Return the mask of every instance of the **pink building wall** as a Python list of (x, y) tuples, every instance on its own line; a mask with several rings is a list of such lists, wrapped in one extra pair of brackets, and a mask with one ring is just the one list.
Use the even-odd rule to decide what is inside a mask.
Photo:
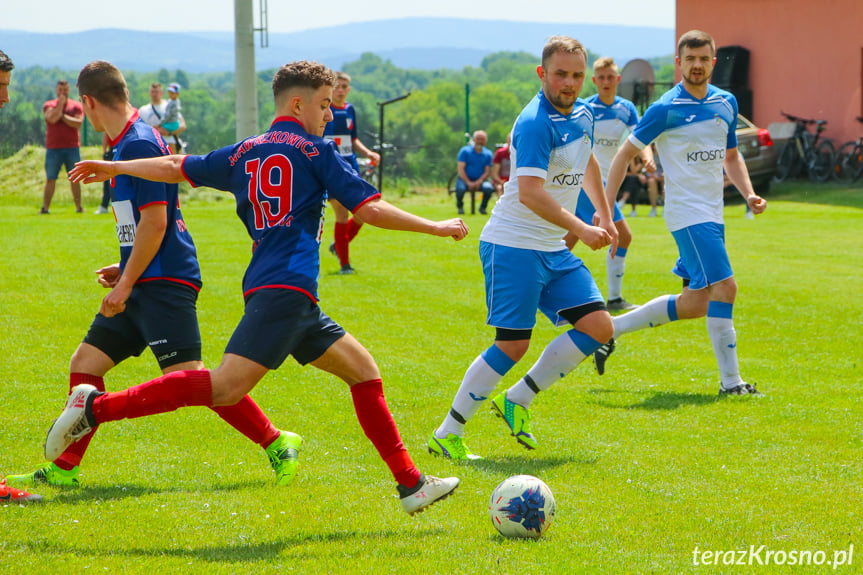
[(702, 29), (713, 36), (718, 46), (740, 45), (750, 50), (749, 85), (753, 92), (753, 121), (764, 128), (773, 122), (786, 121), (780, 114), (780, 110), (797, 116), (829, 120), (824, 136), (832, 138), (838, 144), (863, 135), (863, 126), (854, 119), (863, 115), (863, 0), (697, 0), (676, 0), (676, 37), (691, 29)]

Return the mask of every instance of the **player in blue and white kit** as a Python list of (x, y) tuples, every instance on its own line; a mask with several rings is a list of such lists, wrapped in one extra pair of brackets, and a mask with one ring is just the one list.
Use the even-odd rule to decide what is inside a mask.
[[(599, 163), (604, 183), (607, 179), (609, 170), (613, 157), (624, 138), (638, 122), (638, 113), (633, 103), (616, 95), (617, 88), (620, 78), (617, 67), (612, 58), (604, 57), (596, 60), (593, 67), (594, 73), (592, 79), (599, 92), (585, 100), (593, 107), (595, 120), (594, 139), (594, 153)], [(617, 203), (613, 204), (613, 219), (619, 234), (619, 242), (615, 253), (608, 252), (606, 260), (607, 284), (607, 308), (613, 312), (633, 309), (637, 306), (626, 301), (622, 295), (622, 286), (627, 252), (632, 240), (632, 233)], [(595, 211), (587, 195), (583, 191), (579, 197), (576, 215), (586, 223), (591, 223)], [(648, 146), (643, 152), (646, 170), (653, 172), (656, 168), (651, 151)]]
[[(707, 329), (719, 367), (721, 378), (720, 395), (760, 394), (755, 387), (743, 381), (738, 368), (736, 332), (733, 325), (732, 314), (737, 288), (724, 241), (723, 198), (723, 169), (756, 215), (766, 210), (766, 201), (754, 193), (744, 161), (737, 148), (736, 129), (738, 106), (733, 95), (708, 84), (715, 62), (715, 45), (711, 36), (695, 29), (679, 39), (676, 61), (683, 80), (653, 104), (615, 156), (610, 170), (606, 191), (608, 203), (613, 202), (629, 161), (642, 149), (655, 141), (665, 172), (665, 221), (678, 246), (679, 258), (673, 272), (684, 279), (682, 294), (661, 296), (614, 320), (614, 336), (682, 319), (707, 317)], [(613, 339), (595, 354), (598, 371), (603, 372), (606, 359), (614, 348)]]
[[(413, 515), (450, 494), (459, 484), (458, 478), (439, 479), (421, 474), (408, 454), (384, 399), (380, 372), (368, 350), (320, 310), (317, 303), (317, 280), (320, 270), (319, 251), (327, 193), (373, 226), (418, 232), (461, 240), (469, 231), (461, 218), (435, 222), (409, 214), (381, 200), (378, 192), (344, 161), (333, 143), (322, 138), (325, 125), (332, 117), (330, 106), (335, 76), (324, 65), (302, 61), (280, 67), (272, 83), (277, 117), (267, 132), (202, 156), (174, 156), (130, 162), (82, 162), (75, 168), (73, 178), (90, 182), (125, 174), (157, 181), (178, 182), (186, 179), (195, 186), (204, 185), (231, 192), (235, 196), (238, 214), (253, 241), (254, 251), (243, 280), (245, 313), (228, 344), (221, 365), (212, 371), (200, 370), (176, 372), (117, 394), (99, 394), (92, 386), (80, 386), (73, 390), (63, 413), (49, 432), (45, 453), (61, 450), (86, 430), (104, 422), (171, 411), (187, 405), (233, 405), (249, 392), (270, 370), (278, 368), (288, 356), (338, 376), (349, 385), (359, 423), (396, 479), (403, 509)], [(352, 485), (345, 485), (345, 499), (358, 496)]]
[[(203, 369), (196, 303), (202, 283), (195, 247), (180, 210), (177, 185), (151, 182), (125, 175), (110, 179), (112, 204), (120, 247), (120, 262), (98, 270), (100, 284), (110, 289), (88, 331), (71, 358), (69, 390), (86, 383), (101, 391), (105, 390), (104, 377), (115, 365), (150, 348), (164, 374), (184, 370)], [(78, 86), (85, 113), (97, 131), (105, 132), (118, 160), (161, 157), (170, 154), (168, 146), (156, 130), (139, 118), (137, 111), (129, 104), (125, 81), (120, 71), (109, 62), (97, 61), (86, 65), (79, 75)], [(223, 419), (267, 451), (280, 484), (287, 485), (296, 474), (296, 449), (288, 462), (288, 447), (299, 448), (300, 436), (278, 431), (249, 396), (244, 396), (237, 405), (214, 409)], [(35, 472), (6, 478), (11, 482), (74, 486), (78, 484), (79, 465), (92, 437), (92, 432)]]
[[(592, 153), (594, 124), (592, 108), (577, 97), (585, 81), (586, 51), (580, 42), (565, 36), (552, 36), (543, 49), (542, 62), (537, 69), (543, 89), (523, 110), (512, 127), (511, 176), (481, 235), (480, 252), (486, 283), (487, 323), (497, 329), (494, 344), (477, 357), (467, 371), (447, 415), (428, 441), (429, 451), (453, 459), (476, 459), (462, 439), (466, 422), (475, 414), (484, 400), (491, 396), (497, 384), (528, 350), (537, 310), (541, 310), (557, 327), (569, 324), (573, 327), (549, 343), (538, 360), (521, 380), (492, 399), (492, 405), (519, 443), (530, 450), (538, 445), (529, 427), (529, 407), (535, 396), (571, 371), (611, 336), (612, 322), (602, 296), (587, 268), (566, 246), (578, 239), (594, 250), (617, 242), (617, 232), (601, 191), (602, 185), (598, 163)], [(597, 207), (599, 227), (587, 224), (574, 215), (578, 194), (583, 185)]]
[[(343, 72), (336, 72), (336, 85), (333, 90), (333, 100), (331, 106), (333, 118), (326, 126), (323, 138), (335, 141), (339, 154), (359, 173), (356, 152), (358, 151), (371, 160), (375, 166), (380, 162), (380, 155), (366, 147), (358, 137), (358, 133), (355, 108), (346, 99), (351, 90), (350, 83), (351, 79), (349, 75)], [(331, 197), (330, 202), (334, 212), (334, 240), (329, 250), (340, 259), (340, 274), (350, 274), (355, 271), (350, 264), (349, 245), (364, 224), (358, 216), (351, 217), (351, 212), (337, 200)]]

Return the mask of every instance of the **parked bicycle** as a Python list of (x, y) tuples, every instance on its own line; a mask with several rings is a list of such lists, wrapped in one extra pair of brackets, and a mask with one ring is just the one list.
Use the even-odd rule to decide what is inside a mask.
[[(778, 182), (799, 176), (805, 169), (811, 181), (818, 182), (826, 182), (834, 172), (835, 158), (835, 149), (832, 141), (828, 139), (820, 140), (820, 135), (826, 128), (827, 121), (801, 118), (780, 112), (788, 119), (796, 124), (793, 138), (787, 142), (778, 159), (774, 179)], [(815, 124), (815, 134), (810, 133), (807, 128)]]
[[(844, 182), (859, 181), (863, 175), (863, 135), (855, 141), (850, 141), (843, 144), (837, 152), (834, 173), (834, 177), (838, 180)], [(863, 117), (857, 117), (857, 121), (863, 124)]]

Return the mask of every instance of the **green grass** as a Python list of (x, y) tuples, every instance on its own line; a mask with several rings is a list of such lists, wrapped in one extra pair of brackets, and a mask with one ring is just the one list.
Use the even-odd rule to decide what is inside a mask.
[[(540, 449), (525, 452), (485, 409), (467, 427), (470, 447), (487, 458), (475, 465), (454, 465), (426, 454), (424, 441), (445, 415), (466, 367), (494, 338), (485, 325), (483, 281), (476, 249), (484, 217), (467, 216), (473, 234), (463, 242), (364, 228), (351, 247), (356, 276), (337, 276), (337, 261), (325, 251), (332, 233), (328, 222), (322, 253), (321, 306), (371, 350), (382, 370), (389, 404), (412, 456), (426, 473), (458, 475), (464, 481), (454, 497), (414, 519), (401, 512), (390, 476), (357, 425), (346, 386), (328, 375), (288, 362), (261, 382), (252, 395), (277, 425), (306, 437), (299, 478), (287, 489), (273, 485), (264, 453), (203, 408), (104, 425), (87, 454), (80, 490), (40, 489), (49, 501), (42, 506), (0, 507), (0, 573), (108, 572), (113, 573), (613, 573), (748, 572), (742, 567), (692, 568), (693, 549), (733, 550), (762, 545), (774, 550), (841, 550), (855, 544), (854, 565), (836, 571), (861, 571), (863, 397), (858, 370), (861, 363), (863, 213), (860, 189), (795, 184), (774, 190), (767, 213), (750, 222), (738, 204), (726, 210), (728, 246), (740, 289), (735, 315), (743, 375), (768, 394), (763, 398), (717, 400), (718, 374), (703, 320), (678, 323), (624, 337), (601, 379), (588, 361), (537, 399), (532, 412)], [(36, 184), (3, 186), (0, 234), (4, 256), (0, 262), (0, 370), (5, 375), (0, 397), (0, 472), (19, 473), (40, 465), (43, 436), (65, 401), (69, 357), (83, 336), (104, 294), (91, 271), (117, 259), (111, 216), (92, 216), (100, 192), (95, 185), (85, 191), (87, 214), (75, 215), (63, 187), (51, 216), (37, 216), (40, 174), (18, 178)], [(251, 247), (229, 201), (204, 191), (185, 203), (184, 214), (198, 246), (205, 285), (199, 303), (206, 363), (215, 366), (241, 312), (240, 281)], [(496, 483), (518, 472), (538, 475), (550, 485), (558, 503), (558, 517), (548, 536), (538, 541), (506, 541), (492, 528), (485, 507)], [(680, 288), (669, 271), (677, 253), (661, 219), (630, 219), (635, 234), (623, 293), (637, 303)], [(116, 368), (107, 378), (108, 389), (117, 390), (158, 375), (154, 359), (147, 353)], [(431, 218), (452, 217), (453, 201), (438, 192), (399, 199), (398, 205)], [(500, 386), (515, 383), (557, 331), (540, 318), (529, 354)], [(603, 254), (577, 249), (604, 285)], [(0, 163), (0, 177), (41, 168), (31, 152), (31, 165)], [(758, 573), (788, 572), (788, 567), (758, 567)]]

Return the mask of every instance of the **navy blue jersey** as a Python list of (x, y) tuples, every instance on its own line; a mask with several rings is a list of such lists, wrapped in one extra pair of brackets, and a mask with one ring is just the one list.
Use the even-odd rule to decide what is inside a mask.
[[(120, 175), (110, 180), (112, 203), (121, 254), (120, 266), (123, 270), (132, 252), (141, 209), (154, 204), (165, 204), (167, 208), (167, 228), (160, 248), (138, 281), (167, 280), (188, 284), (200, 290), (201, 276), (194, 245), (191, 235), (187, 229), (180, 210), (177, 185), (150, 181), (126, 175)], [(114, 160), (129, 160), (165, 156), (171, 153), (167, 145), (157, 131), (139, 118), (136, 111), (118, 137), (108, 143), (114, 148)]]
[(317, 280), (319, 273), (319, 251), (327, 193), (351, 211), (379, 196), (378, 192), (355, 172), (339, 153), (333, 142), (308, 134), (296, 118), (278, 117), (264, 134), (212, 152), (204, 156), (187, 156), (182, 166), (184, 176), (194, 186), (205, 186), (231, 192), (236, 198), (237, 212), (254, 244), (254, 251), (243, 281), (244, 296), (260, 288), (286, 288), (300, 291), (317, 301)]
[(347, 103), (342, 107), (338, 107), (333, 104), (330, 107), (334, 119), (325, 125), (324, 138), (334, 142), (340, 154), (358, 171), (359, 171), (355, 153), (353, 149), (353, 140), (357, 138), (356, 112), (352, 104)]

